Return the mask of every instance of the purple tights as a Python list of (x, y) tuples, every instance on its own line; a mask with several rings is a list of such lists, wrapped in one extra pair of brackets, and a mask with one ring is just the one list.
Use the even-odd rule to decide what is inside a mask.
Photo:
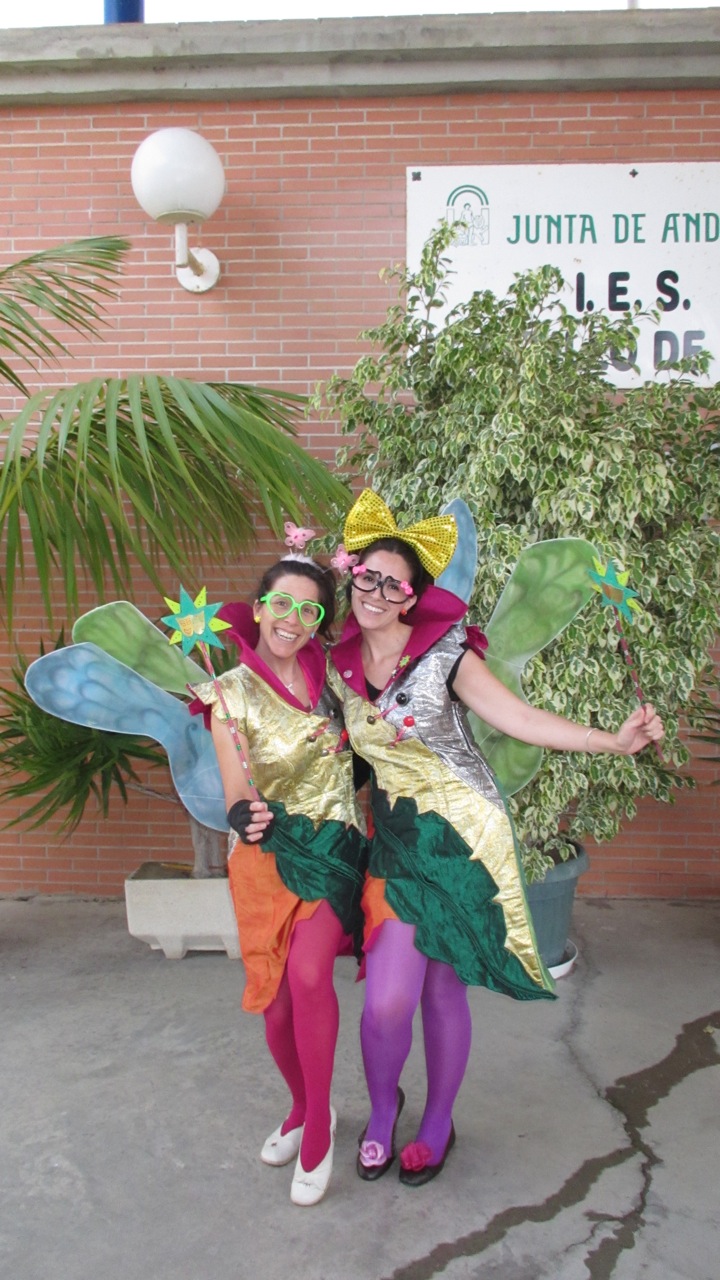
[(471, 1043), (471, 1021), (466, 988), (450, 965), (426, 958), (414, 945), (415, 927), (394, 919), (383, 922), (367, 956), (366, 996), (361, 1025), (361, 1040), (365, 1070), (372, 1111), (365, 1136), (381, 1144), (389, 1153), (397, 1108), (398, 1080), (411, 1047), (413, 1015), (421, 1004), (427, 1075), (427, 1094), (425, 1108), (416, 1140), (425, 1142), (434, 1155), (430, 1163), (437, 1163), (442, 1157), (449, 1139), (453, 1106), (466, 1069)]
[(282, 1127), (283, 1133), (304, 1123), (301, 1153), (303, 1168), (309, 1172), (320, 1163), (330, 1146), (330, 1091), (339, 1020), (338, 1003), (333, 984), (334, 962), (343, 933), (341, 924), (327, 902), (322, 902), (311, 918), (300, 922), (294, 928), (286, 967), (276, 998), (264, 1012), (267, 1045), (292, 1095), (292, 1108)]

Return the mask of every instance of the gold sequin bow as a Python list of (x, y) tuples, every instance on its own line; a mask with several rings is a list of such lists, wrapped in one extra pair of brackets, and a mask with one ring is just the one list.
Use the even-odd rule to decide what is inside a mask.
[(452, 515), (440, 515), (420, 521), (404, 529), (399, 529), (388, 507), (378, 494), (366, 489), (360, 495), (348, 514), (344, 529), (344, 544), (347, 551), (352, 552), (365, 548), (377, 539), (389, 537), (397, 538), (410, 545), (418, 556), (422, 565), (433, 578), (437, 578), (449, 564), (457, 545), (458, 535), (456, 521)]

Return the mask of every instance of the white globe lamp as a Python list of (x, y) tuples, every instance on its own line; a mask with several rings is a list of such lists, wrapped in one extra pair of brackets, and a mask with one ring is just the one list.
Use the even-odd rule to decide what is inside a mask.
[(131, 179), (134, 194), (141, 207), (156, 221), (174, 225), (176, 246), (175, 263), (177, 277), (182, 286), (192, 292), (205, 292), (216, 283), (220, 273), (219, 263), (215, 255), (207, 249), (189, 250), (187, 226), (192, 223), (202, 223), (216, 211), (224, 195), (225, 181), (222, 163), (216, 151), (204, 137), (193, 130), (170, 126), (152, 133), (138, 147), (132, 162)]

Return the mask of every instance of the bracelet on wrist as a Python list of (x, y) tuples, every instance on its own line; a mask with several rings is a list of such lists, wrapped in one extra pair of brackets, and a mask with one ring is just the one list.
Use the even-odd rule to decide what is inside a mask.
[(595, 727), (591, 727), (587, 732), (585, 740), (585, 745), (584, 749), (590, 752), (589, 741), (592, 734), (599, 731)]

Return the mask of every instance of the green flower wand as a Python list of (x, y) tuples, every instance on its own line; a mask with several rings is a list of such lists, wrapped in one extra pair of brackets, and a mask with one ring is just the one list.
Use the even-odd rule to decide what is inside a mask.
[(201, 589), (194, 601), (181, 585), (179, 602), (164, 598), (172, 612), (160, 620), (169, 627), (174, 628), (169, 640), (170, 645), (180, 643), (185, 657), (197, 645), (208, 673), (212, 681), (226, 719), (229, 731), (247, 777), (247, 781), (255, 799), (259, 799), (251, 774), (250, 766), (242, 746), (237, 728), (228, 708), (222, 688), (214, 671), (208, 646), (224, 648), (216, 633), (229, 628), (231, 624), (215, 617), (223, 602), (208, 605), (206, 587)]
[[(601, 596), (601, 605), (610, 607), (613, 611), (615, 628), (618, 634), (620, 647), (629, 670), (636, 695), (641, 706), (645, 706), (646, 702), (623, 630), (621, 615), (632, 623), (634, 614), (641, 612), (641, 607), (637, 602), (637, 593), (628, 588), (629, 571), (619, 571), (611, 560), (606, 566), (593, 556), (595, 571), (588, 571), (594, 588)], [(653, 743), (658, 758), (662, 761), (662, 754), (658, 742)]]

